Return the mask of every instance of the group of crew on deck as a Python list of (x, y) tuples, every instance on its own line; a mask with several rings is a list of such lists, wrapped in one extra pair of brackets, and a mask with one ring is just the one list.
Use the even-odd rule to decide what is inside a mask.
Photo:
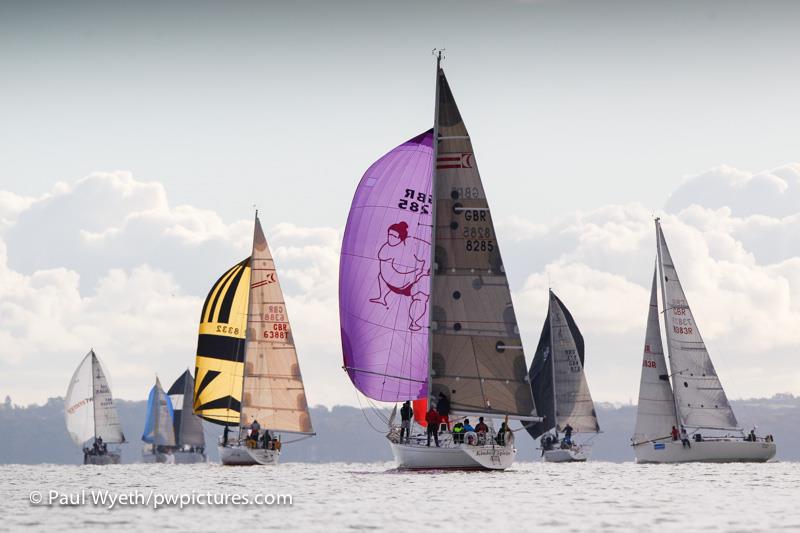
[(104, 443), (102, 437), (97, 436), (94, 441), (91, 448), (89, 447), (84, 447), (83, 450), (85, 457), (90, 455), (97, 456), (106, 455), (108, 452), (106, 443)]
[[(451, 429), (450, 412), (450, 400), (441, 392), (435, 406), (431, 405), (425, 416), (425, 420), (427, 424), (427, 446), (431, 445), (432, 438), (436, 447), (440, 447), (439, 436), (440, 432), (451, 432), (454, 444), (484, 445), (492, 439), (490, 428), (484, 421), (484, 417), (479, 417), (478, 423), (473, 427), (468, 418), (461, 419), (453, 424)], [(412, 424), (414, 413), (410, 401), (406, 401), (401, 408), (401, 425), (399, 443), (410, 443)], [(508, 426), (503, 422), (498, 433), (493, 438), (496, 444), (504, 446)]]
[[(255, 419), (246, 434), (245, 441), (245, 445), (249, 448), (255, 449), (260, 448), (271, 450), (280, 450), (281, 446), (281, 442), (278, 438), (274, 438), (265, 427), (262, 433), (260, 423)], [(223, 433), (223, 446), (228, 446), (229, 427), (225, 426)]]
[[(673, 441), (681, 440), (683, 448), (691, 448), (691, 441), (687, 432), (686, 428), (682, 426), (679, 432), (676, 426), (672, 426), (671, 435)], [(755, 432), (755, 428), (753, 428), (744, 437), (744, 441), (749, 442), (757, 442), (758, 438)], [(703, 442), (703, 436), (699, 433), (694, 433), (693, 438), (695, 442)], [(766, 442), (773, 442), (773, 438), (772, 435), (768, 435), (762, 439)]]
[(571, 449), (573, 446), (572, 436), (574, 429), (568, 423), (564, 428), (564, 437), (559, 441), (557, 430), (555, 434), (547, 433), (543, 434), (540, 440), (540, 446), (542, 451), (542, 455), (547, 451), (555, 450), (557, 445), (561, 449)]

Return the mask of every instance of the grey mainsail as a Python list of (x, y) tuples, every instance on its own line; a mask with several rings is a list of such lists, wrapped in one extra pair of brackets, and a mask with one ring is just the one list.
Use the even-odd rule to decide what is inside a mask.
[(438, 66), (436, 112), (434, 129), (436, 133), (434, 191), (434, 271), (432, 279), (431, 324), (431, 370), (429, 395), (435, 399), (441, 392), (449, 397), (452, 410), (457, 413), (477, 413), (531, 420), (536, 414), (527, 374), (525, 357), (506, 275), (495, 233), (492, 216), (478, 170), (471, 141), (443, 70)]
[(645, 340), (638, 401), (636, 426), (633, 438), (633, 444), (650, 442), (671, 437), (672, 426), (678, 426), (675, 408), (675, 401), (670, 383), (669, 372), (665, 361), (658, 315), (657, 282), (657, 272), (654, 268)]
[(172, 402), (174, 413), (174, 429), (176, 446), (186, 446), (205, 447), (205, 442), (201, 418), (193, 413), (192, 407), (193, 403), (194, 380), (189, 370), (186, 370), (172, 385), (167, 393)]
[(656, 219), (657, 244), (664, 308), (664, 320), (674, 392), (680, 421), (687, 427), (722, 429), (739, 429), (738, 424), (702, 338), (683, 290), (661, 228), (660, 221)]

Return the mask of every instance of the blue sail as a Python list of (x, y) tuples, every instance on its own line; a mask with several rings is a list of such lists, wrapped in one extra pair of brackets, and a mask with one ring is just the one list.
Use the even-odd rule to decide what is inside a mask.
[(165, 394), (158, 381), (155, 386), (151, 388), (148, 398), (146, 421), (142, 439), (146, 443), (155, 443), (161, 445), (174, 445), (175, 441), (173, 426), (174, 414), (174, 410), (169, 396)]

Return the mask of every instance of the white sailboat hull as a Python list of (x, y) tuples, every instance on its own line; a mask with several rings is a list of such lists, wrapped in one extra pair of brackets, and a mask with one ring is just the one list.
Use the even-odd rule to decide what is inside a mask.
[(118, 453), (108, 453), (101, 455), (96, 455), (84, 454), (84, 465), (101, 465), (120, 464), (121, 460), (121, 455)]
[(765, 462), (773, 458), (776, 452), (775, 442), (754, 442), (738, 440), (709, 440), (698, 442), (691, 442), (691, 448), (685, 448), (680, 441), (673, 441), (642, 444), (634, 447), (637, 463), (672, 463), (695, 462)]
[(391, 442), (391, 447), (398, 469), (429, 469), (504, 470), (510, 467), (514, 462), (517, 450), (512, 446), (487, 445), (479, 446), (465, 444), (437, 447), (433, 444), (429, 447), (423, 444), (399, 444)]
[(231, 446), (218, 446), (221, 461), (223, 465), (238, 466), (265, 465), (275, 466), (279, 463), (280, 450), (273, 450), (257, 448), (249, 448), (245, 446), (235, 445)]
[(574, 448), (570, 449), (556, 449), (545, 451), (543, 454), (543, 461), (548, 462), (558, 463), (565, 462), (585, 462), (588, 458), (587, 454), (582, 448)]

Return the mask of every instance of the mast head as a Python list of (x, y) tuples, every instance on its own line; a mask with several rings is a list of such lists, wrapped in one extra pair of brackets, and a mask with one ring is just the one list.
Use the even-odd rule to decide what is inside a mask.
[(433, 48), (431, 53), (436, 57), (437, 63), (437, 69), (440, 68), (441, 61), (446, 57), (442, 54), (446, 49), (442, 48), (442, 49), (437, 48)]

